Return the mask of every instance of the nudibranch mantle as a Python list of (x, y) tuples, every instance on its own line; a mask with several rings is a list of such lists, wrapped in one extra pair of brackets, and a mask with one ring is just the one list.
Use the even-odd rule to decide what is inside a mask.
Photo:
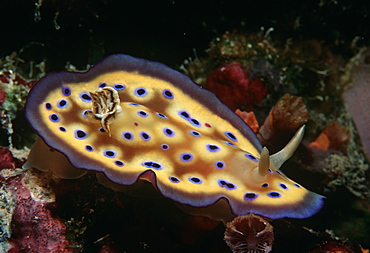
[[(251, 129), (240, 118), (217, 99), (215, 95), (192, 82), (188, 77), (162, 64), (125, 55), (112, 55), (107, 58), (84, 73), (61, 72), (49, 74), (40, 80), (30, 92), (26, 105), (26, 116), (32, 127), (48, 146), (64, 154), (74, 167), (103, 173), (112, 182), (123, 185), (132, 185), (139, 179), (149, 180), (165, 196), (177, 202), (195, 207), (209, 206), (222, 199), (226, 200), (233, 215), (244, 215), (248, 213), (256, 213), (273, 219), (282, 217), (303, 218), (311, 216), (321, 208), (324, 197), (310, 191), (286, 177), (279, 169), (280, 165), (291, 156), (301, 139), (303, 129), (287, 146), (288, 153), (282, 151), (270, 157), (267, 150), (262, 151), (262, 146)], [(273, 160), (279, 161), (275, 165)]]

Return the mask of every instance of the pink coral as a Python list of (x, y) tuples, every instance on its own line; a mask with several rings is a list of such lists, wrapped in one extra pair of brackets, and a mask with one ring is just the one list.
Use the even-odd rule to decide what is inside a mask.
[(21, 176), (17, 176), (8, 180), (7, 185), (8, 188), (13, 190), (13, 192), (16, 196), (16, 206), (14, 211), (11, 225), (12, 227), (12, 236), (10, 241), (14, 245), (8, 252), (48, 252), (61, 253), (74, 252), (71, 248), (67, 247), (71, 244), (66, 238), (66, 227), (62, 221), (53, 217), (51, 212), (48, 207), (48, 203), (40, 201), (35, 201), (31, 196), (29, 189), (22, 184)]
[(4, 103), (6, 98), (6, 94), (2, 89), (0, 86), (0, 106)]
[(15, 168), (15, 160), (12, 155), (12, 154), (9, 150), (9, 149), (4, 147), (0, 147), (0, 170), (2, 169), (6, 169)]
[(236, 62), (227, 65), (223, 65), (208, 75), (207, 80), (207, 85), (210, 90), (216, 94), (218, 98), (230, 108), (235, 111), (236, 109), (241, 108), (250, 111), (254, 105), (260, 104), (267, 94), (267, 89), (262, 80), (260, 79), (251, 80), (249, 75), (244, 69), (240, 63)]

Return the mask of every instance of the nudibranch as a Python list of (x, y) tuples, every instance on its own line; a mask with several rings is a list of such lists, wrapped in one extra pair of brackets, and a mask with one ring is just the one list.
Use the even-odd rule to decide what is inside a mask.
[[(75, 73), (65, 72), (49, 74), (36, 83), (30, 93), (26, 105), (26, 116), (31, 125), (46, 145), (56, 151), (58, 156), (66, 156), (71, 164), (77, 168), (76, 177), (88, 170), (102, 173), (111, 181), (120, 185), (130, 185), (141, 179), (149, 180), (162, 195), (179, 203), (195, 207), (206, 207), (223, 201), (233, 215), (258, 214), (274, 219), (283, 217), (304, 218), (315, 214), (322, 207), (324, 197), (308, 190), (286, 177), (279, 168), (293, 153), (302, 139), (303, 126), (282, 151), (270, 156), (268, 150), (262, 147), (256, 136), (243, 120), (217, 99), (215, 95), (192, 82), (188, 77), (162, 64), (125, 55), (112, 55), (94, 66), (85, 73)], [(49, 154), (40, 154), (42, 150), (39, 144), (32, 149), (28, 162), (23, 167), (61, 166), (46, 164), (48, 160), (54, 160)]]

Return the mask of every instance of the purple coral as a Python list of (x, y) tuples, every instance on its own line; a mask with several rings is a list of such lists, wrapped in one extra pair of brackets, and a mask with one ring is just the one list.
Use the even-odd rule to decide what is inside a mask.
[(251, 252), (267, 253), (271, 251), (274, 238), (273, 228), (271, 224), (265, 219), (260, 216), (249, 213), (244, 216), (239, 216), (232, 221), (228, 223), (226, 228), (225, 235), (224, 239), (232, 251), (234, 253), (253, 253)]

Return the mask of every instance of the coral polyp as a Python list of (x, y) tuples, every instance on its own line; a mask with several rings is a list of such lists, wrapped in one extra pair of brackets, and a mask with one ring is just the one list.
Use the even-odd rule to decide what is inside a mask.
[(271, 252), (274, 240), (274, 236), (273, 227), (266, 219), (251, 213), (244, 216), (239, 216), (229, 223), (227, 225), (224, 239), (232, 251), (234, 253), (266, 253)]

